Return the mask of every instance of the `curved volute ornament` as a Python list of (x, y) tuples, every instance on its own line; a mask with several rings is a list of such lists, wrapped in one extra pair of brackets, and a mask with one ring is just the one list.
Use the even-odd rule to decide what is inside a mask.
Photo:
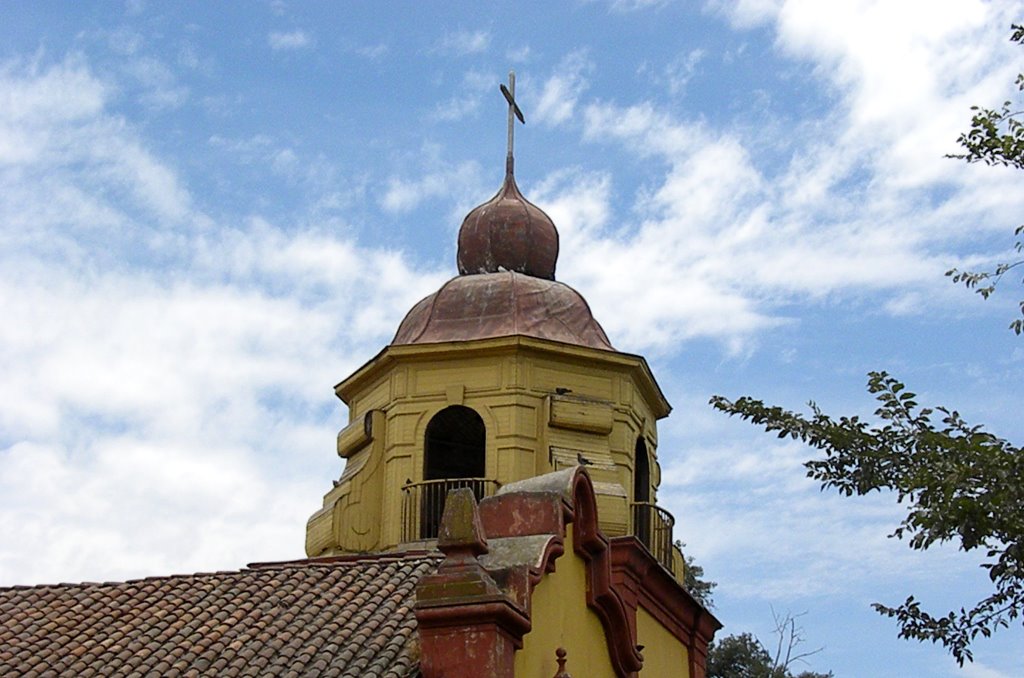
[(558, 233), (553, 222), (546, 213), (523, 196), (515, 182), (514, 173), (513, 134), (515, 118), (525, 121), (514, 99), (515, 85), (514, 73), (509, 73), (509, 88), (500, 87), (509, 103), (508, 132), (508, 149), (505, 178), (501, 187), (494, 197), (470, 211), (464, 220), (459, 232), (457, 261), (460, 274), (465, 275), (511, 271), (554, 281), (558, 249)]

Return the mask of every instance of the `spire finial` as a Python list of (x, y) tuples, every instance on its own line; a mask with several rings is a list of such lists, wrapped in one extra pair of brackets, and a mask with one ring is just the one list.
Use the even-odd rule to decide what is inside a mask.
[(571, 674), (568, 673), (565, 668), (567, 651), (564, 648), (560, 647), (556, 649), (556, 660), (558, 664), (558, 671), (553, 678), (572, 678)]
[(514, 126), (516, 117), (523, 124), (525, 124), (524, 116), (515, 99), (515, 71), (509, 71), (509, 85), (500, 84), (500, 90), (509, 104), (508, 119), (508, 129), (507, 136), (508, 146), (506, 162), (506, 175), (511, 176), (514, 172)]

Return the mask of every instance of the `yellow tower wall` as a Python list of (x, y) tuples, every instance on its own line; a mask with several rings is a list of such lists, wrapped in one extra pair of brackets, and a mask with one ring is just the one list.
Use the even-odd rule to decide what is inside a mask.
[[(642, 357), (517, 336), (458, 343), (390, 346), (336, 388), (338, 394), (349, 406), (349, 429), (372, 416), (373, 440), (348, 457), (341, 483), (324, 497), (324, 508), (310, 519), (307, 537), (307, 553), (311, 556), (394, 548), (402, 542), (402, 486), (423, 480), (426, 428), (434, 414), (451, 405), (464, 405), (479, 413), (486, 427), (486, 476), (502, 485), (581, 463), (582, 458), (595, 484), (602, 530), (611, 537), (631, 532), (630, 503), (633, 499), (634, 450), (638, 437), (643, 437), (652, 457), (650, 496), (654, 499), (658, 481), (656, 420), (667, 415), (670, 409)], [(377, 502), (361, 499), (376, 495)]]

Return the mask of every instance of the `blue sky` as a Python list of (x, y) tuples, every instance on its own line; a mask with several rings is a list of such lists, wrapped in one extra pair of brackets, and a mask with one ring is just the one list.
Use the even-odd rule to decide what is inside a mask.
[(0, 448), (0, 584), (95, 580), (220, 569), (301, 556), (306, 519), (340, 470), (332, 439), (346, 416), (331, 387), (387, 344), (406, 310), (455, 273), (455, 235), (465, 211), (494, 194), (503, 172), (506, 109), (496, 87), (514, 67), (527, 124), (517, 130), (517, 177), (526, 194), (550, 213), (562, 234), (558, 278), (582, 292), (618, 349), (646, 355), (675, 410), (660, 426), (661, 502), (677, 516), (677, 535), (718, 584), (716, 611), (729, 632), (770, 636), (772, 611), (801, 613), (812, 668), (847, 676), (1012, 676), (1021, 672), (1019, 627), (976, 646), (977, 663), (960, 670), (940, 648), (896, 640), (894, 625), (868, 609), (871, 602), (898, 603), (911, 593), (942, 611), (985, 595), (985, 574), (953, 548), (919, 554), (888, 538), (900, 515), (891, 496), (846, 499), (822, 493), (801, 471), (809, 451), (711, 411), (710, 395), (752, 395), (796, 409), (812, 398), (828, 412), (871, 414), (864, 375), (887, 368), (932, 404), (947, 404), (1008, 439), (1020, 441), (1024, 345), (1006, 329), (1021, 294), (1010, 285), (986, 303), (942, 277), (951, 266), (984, 265), (1009, 255), (1024, 203), (1019, 173), (944, 160), (969, 122), (969, 105), (1001, 103), (1024, 61), (1007, 36), (1022, 7), (1015, 2), (717, 1), (698, 3), (595, 1), (571, 3), (317, 4), (5, 3), (0, 10)]

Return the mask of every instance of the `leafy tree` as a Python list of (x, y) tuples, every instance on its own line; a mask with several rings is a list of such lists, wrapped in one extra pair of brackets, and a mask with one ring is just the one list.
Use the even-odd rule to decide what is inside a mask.
[(867, 386), (881, 404), (875, 413), (883, 424), (874, 426), (856, 416), (834, 420), (810, 402), (811, 416), (801, 415), (745, 396), (733, 401), (717, 396), (710, 401), (715, 408), (747, 420), (781, 436), (798, 439), (824, 452), (824, 458), (806, 462), (807, 475), (847, 496), (886, 490), (895, 491), (898, 502), (907, 504), (909, 512), (891, 536), (906, 538), (911, 549), (925, 550), (937, 543), (957, 540), (962, 551), (985, 551), (983, 563), (994, 588), (992, 594), (968, 608), (938, 616), (925, 612), (913, 595), (897, 608), (875, 603), (877, 611), (898, 621), (901, 637), (943, 643), (960, 663), (973, 659), (969, 644), (979, 635), (987, 636), (1019, 617), (1024, 609), (1024, 471), (1023, 449), (965, 422), (957, 412), (944, 408), (919, 408), (914, 394), (885, 372), (871, 372)]
[[(714, 609), (712, 591), (717, 586), (717, 582), (702, 579), (705, 575), (703, 567), (697, 564), (691, 556), (685, 556), (684, 586), (693, 597), (707, 609)], [(681, 553), (686, 545), (677, 539), (675, 546)]]
[[(797, 650), (804, 643), (803, 629), (796, 625), (796, 617), (788, 613), (784, 615), (774, 615), (776, 627), (774, 634), (777, 640), (775, 655), (770, 654), (764, 644), (750, 633), (731, 635), (709, 646), (707, 661), (707, 678), (832, 678), (832, 673), (825, 674), (806, 672), (795, 675), (788, 670), (791, 665), (819, 652), (821, 648), (806, 653)], [(717, 586), (716, 582), (704, 580), (704, 569), (690, 556), (685, 556), (686, 568), (684, 576), (684, 585), (694, 598), (708, 609), (714, 608), (712, 591)], [(681, 552), (685, 544), (677, 540), (674, 544)]]
[[(1024, 453), (1021, 448), (963, 420), (957, 411), (941, 407), (921, 408), (902, 383), (884, 372), (871, 372), (867, 388), (881, 404), (875, 412), (881, 423), (874, 426), (856, 416), (833, 419), (811, 402), (809, 415), (798, 414), (745, 396), (733, 401), (716, 395), (710, 402), (716, 409), (740, 417), (784, 437), (796, 438), (825, 453), (824, 457), (806, 462), (807, 475), (847, 496), (886, 490), (896, 492), (897, 501), (907, 505), (907, 515), (890, 536), (907, 540), (911, 549), (926, 550), (934, 544), (951, 541), (967, 552), (977, 552), (992, 584), (992, 594), (972, 605), (937, 616), (923, 610), (913, 595), (896, 607), (875, 603), (875, 609), (898, 622), (900, 637), (942, 643), (960, 664), (973, 660), (971, 644), (979, 635), (987, 637), (1022, 616), (1024, 603)], [(953, 156), (964, 160), (1024, 169), (1024, 110), (1014, 110), (1009, 100), (999, 110), (976, 107), (970, 130), (958, 139), (967, 153)], [(1006, 272), (1024, 263), (1022, 259), (998, 265), (988, 272), (950, 271), (946, 274), (988, 298)], [(1013, 24), (1011, 41), (1024, 44), (1024, 25)], [(1018, 319), (1009, 326), (1018, 334), (1024, 333), (1024, 320)], [(1024, 91), (1024, 73), (1015, 80), (1018, 91)]]
[(760, 642), (750, 632), (736, 635), (731, 635), (711, 645), (708, 652), (706, 666), (706, 674), (708, 678), (772, 678), (771, 658)]
[[(970, 130), (959, 137), (958, 142), (966, 152), (947, 156), (964, 160), (969, 163), (981, 162), (990, 165), (1004, 165), (1024, 171), (1024, 112), (1021, 108), (1024, 102), (1015, 106), (1012, 101), (1006, 100), (998, 110), (974, 106)], [(964, 271), (954, 268), (945, 273), (956, 283), (963, 283), (968, 289), (972, 289), (986, 299), (993, 293), (1005, 274), (1013, 269), (1024, 265), (1024, 257), (1012, 261), (999, 263), (989, 271)], [(1024, 45), (1024, 25), (1013, 24), (1011, 41)], [(1024, 318), (1019, 318), (1010, 323), (1010, 328), (1018, 335), (1024, 332)], [(1017, 75), (1015, 84), (1019, 93), (1024, 91), (1024, 73)], [(1024, 241), (1015, 242), (1015, 252), (1024, 253)], [(1015, 236), (1024, 235), (1024, 225), (1016, 227)], [(1024, 315), (1024, 299), (1019, 304), (1022, 315)]]
[(805, 671), (798, 674), (793, 673), (791, 667), (798, 662), (804, 662), (807, 657), (817, 653), (821, 649), (805, 652), (798, 650), (804, 641), (801, 628), (796, 624), (796, 617), (788, 613), (784, 615), (775, 615), (776, 628), (774, 632), (776, 643), (774, 654), (759, 640), (750, 633), (731, 635), (711, 645), (707, 656), (706, 671), (707, 678), (831, 678), (834, 674)]

